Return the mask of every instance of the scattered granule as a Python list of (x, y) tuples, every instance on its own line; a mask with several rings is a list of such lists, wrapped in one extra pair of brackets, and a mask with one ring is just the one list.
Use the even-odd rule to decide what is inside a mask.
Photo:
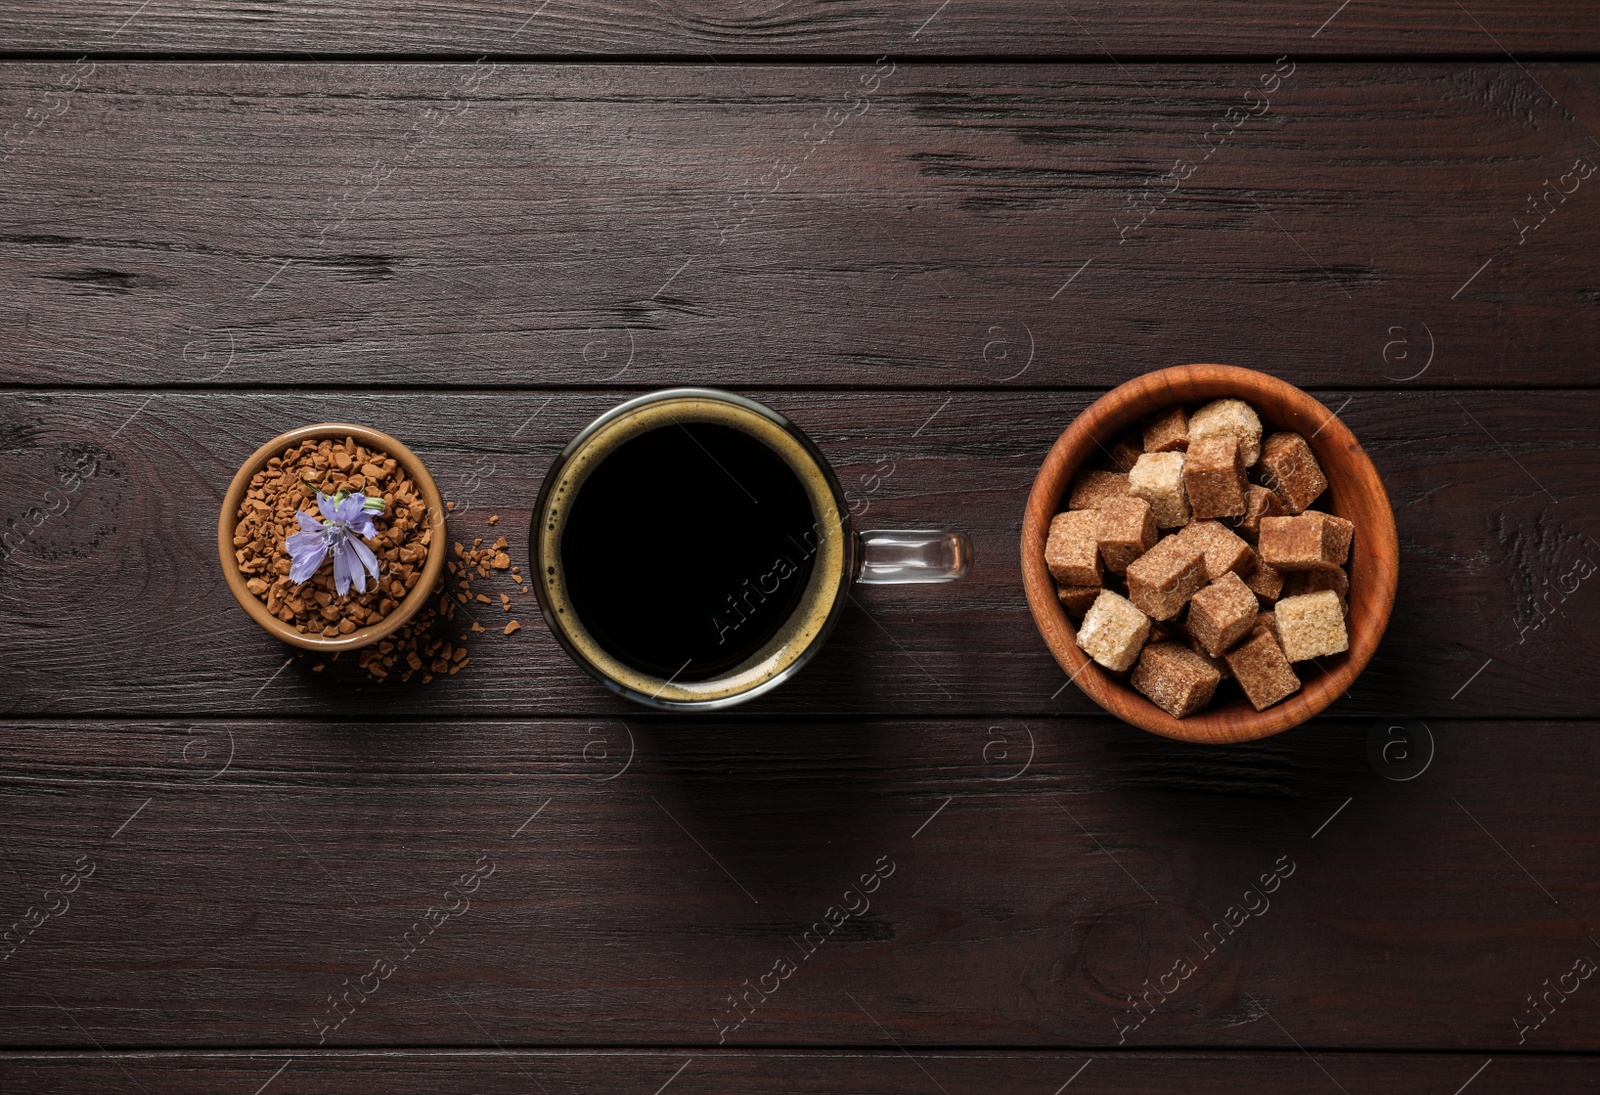
[(454, 501), (446, 501), (446, 508), (447, 512), (453, 512), (456, 505)]
[[(462, 541), (451, 542), (452, 556), (446, 560), (446, 574), (441, 576), (433, 591), (434, 597), (413, 620), (387, 640), (357, 652), (360, 666), (375, 680), (397, 679), (403, 682), (420, 675), (420, 683), (427, 683), (437, 676), (453, 676), (470, 663), (467, 641), (471, 635), (484, 633), (487, 628), (472, 618), (464, 631), (454, 617), (458, 607), (479, 605), (495, 605), (493, 596), (473, 590), (477, 579), (491, 575), (494, 562), (506, 545), (503, 537), (498, 545), (486, 544), (483, 537), (474, 537), (470, 545)], [(513, 609), (509, 595), (499, 592), (499, 604), (508, 613)], [(508, 636), (521, 629), (520, 621), (512, 619), (502, 631)], [(528, 594), (531, 587), (518, 584), (516, 589)]]
[(502, 535), (493, 546), (496, 550), (503, 551), (509, 546), (507, 539)]
[[(365, 448), (348, 439), (304, 440), (268, 460), (267, 466), (253, 476), (237, 515), (232, 544), (248, 590), (263, 602), (270, 613), (303, 634), (332, 637), (377, 624), (396, 608), (421, 578), (433, 533), (423, 524), (424, 506), (419, 490), (392, 456)], [(303, 513), (322, 521), (317, 495), (335, 496), (342, 490), (384, 500), (384, 512), (372, 517), (377, 536), (365, 542), (379, 561), (379, 576), (359, 592), (352, 588), (342, 596), (337, 593), (330, 556), (305, 583), (292, 584), (287, 537), (301, 531), (296, 514)]]
[(500, 519), (500, 515), (494, 514), (488, 518), (487, 523), (488, 525), (493, 526), (497, 524)]
[(502, 551), (494, 555), (491, 565), (494, 569), (504, 570), (510, 567), (510, 556), (506, 553)]

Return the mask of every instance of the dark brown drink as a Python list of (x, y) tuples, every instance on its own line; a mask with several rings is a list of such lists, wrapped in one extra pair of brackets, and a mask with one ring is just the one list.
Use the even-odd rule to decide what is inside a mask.
[(625, 695), (658, 706), (721, 706), (766, 690), (800, 666), (840, 610), (855, 558), (837, 487), (822, 457), (786, 420), (758, 404), (724, 393), (695, 389), (669, 392), (624, 404), (589, 427), (563, 454), (544, 489), (533, 532), (542, 606), (557, 635), (584, 666)]
[(819, 523), (799, 476), (773, 450), (748, 433), (720, 423), (690, 421), (662, 425), (624, 441), (597, 463), (569, 502), (560, 542), (568, 599), (590, 637), (613, 656), (642, 673), (683, 682), (706, 681), (740, 665), (772, 640), (794, 613), (813, 572)]

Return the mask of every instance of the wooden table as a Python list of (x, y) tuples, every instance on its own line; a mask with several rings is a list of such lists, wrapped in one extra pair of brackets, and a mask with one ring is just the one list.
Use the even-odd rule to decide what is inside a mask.
[[(1600, 829), (1599, 566), (1600, 392), (1600, 5), (1583, 0), (1510, 7), (1463, 3), (852, 2), (216, 5), (162, 0), (53, 0), (0, 12), (0, 349), (1, 916), (13, 933), (0, 966), (0, 1088), (7, 1092), (1069, 1092), (1600, 1092)], [(231, 599), (214, 559), (215, 514), (232, 470), (262, 440), (305, 421), (352, 419), (392, 432), (420, 452), (454, 501), (453, 538), (506, 534), (523, 563), (530, 505), (550, 460), (582, 425), (629, 394), (687, 382), (743, 391), (792, 417), (833, 461), (866, 526), (964, 528), (977, 546), (972, 577), (950, 588), (861, 588), (824, 653), (779, 692), (714, 719), (667, 718), (614, 701), (561, 654), (528, 595), (485, 607), (466, 672), (425, 685), (368, 684), (348, 661), (319, 670), (260, 632)], [(1403, 549), (1399, 602), (1378, 658), (1327, 715), (1273, 739), (1223, 750), (1166, 742), (1108, 719), (1068, 685), (1030, 624), (1016, 545), (1027, 487), (1051, 440), (1103, 389), (1149, 369), (1194, 360), (1265, 368), (1317, 394), (1361, 439), (1389, 484)], [(444, 894), (477, 870), (470, 904)]]

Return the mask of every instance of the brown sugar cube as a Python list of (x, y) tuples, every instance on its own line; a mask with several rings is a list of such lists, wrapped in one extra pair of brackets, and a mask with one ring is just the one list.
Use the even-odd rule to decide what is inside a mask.
[(1257, 563), (1257, 557), (1248, 544), (1216, 520), (1199, 520), (1185, 526), (1177, 535), (1197, 545), (1206, 553), (1207, 581), (1214, 581), (1230, 571), (1242, 574)]
[(1170, 620), (1178, 614), (1193, 594), (1207, 584), (1205, 550), (1198, 544), (1177, 535), (1169, 535), (1129, 565), (1126, 575), (1130, 601), (1154, 620)]
[(1176, 528), (1187, 524), (1190, 518), (1190, 509), (1184, 493), (1183, 470), (1185, 454), (1177, 452), (1142, 454), (1129, 474), (1129, 494), (1149, 501), (1159, 528)]
[(1175, 621), (1152, 621), (1150, 631), (1147, 637), (1147, 644), (1170, 641), (1185, 638), (1181, 633), (1180, 625)]
[(1130, 472), (1143, 452), (1141, 431), (1135, 430), (1124, 436), (1114, 443), (1108, 451), (1110, 469), (1124, 473)]
[(1343, 568), (1334, 567), (1292, 572), (1284, 577), (1282, 596), (1296, 596), (1330, 589), (1339, 597), (1342, 609), (1347, 615), (1348, 577)]
[(1045, 549), (1045, 561), (1050, 572), (1059, 584), (1074, 586), (1099, 586), (1101, 579), (1101, 568), (1097, 549), (1098, 513), (1092, 509), (1059, 513), (1052, 519)]
[(1270, 611), (1262, 611), (1257, 618), (1257, 623), (1267, 628), (1279, 643), (1281, 648), (1282, 639), (1275, 614)]
[(1150, 620), (1128, 600), (1110, 591), (1102, 591), (1086, 614), (1077, 634), (1077, 644), (1102, 666), (1115, 671), (1125, 670), (1134, 663), (1149, 633)]
[(1300, 434), (1289, 432), (1276, 432), (1267, 437), (1263, 445), (1257, 474), (1260, 482), (1276, 493), (1291, 516), (1301, 514), (1329, 485), (1320, 466), (1307, 441)]
[(1147, 421), (1143, 429), (1143, 447), (1145, 452), (1152, 453), (1171, 451), (1182, 451), (1188, 448), (1188, 416), (1182, 406), (1174, 406)]
[(1203, 406), (1190, 417), (1188, 433), (1191, 450), (1196, 442), (1206, 437), (1219, 435), (1232, 437), (1239, 445), (1242, 462), (1247, 468), (1256, 464), (1261, 450), (1262, 426), (1259, 417), (1249, 404), (1237, 399), (1220, 399)]
[(1334, 548), (1337, 563), (1341, 566), (1348, 562), (1350, 550), (1353, 542), (1355, 528), (1354, 523), (1344, 518), (1328, 513), (1325, 518), (1328, 523), (1332, 525), (1335, 537)]
[(1249, 632), (1254, 625), (1260, 610), (1256, 596), (1236, 573), (1229, 573), (1195, 593), (1190, 601), (1187, 623), (1189, 633), (1206, 653), (1213, 657), (1219, 657), (1230, 647)]
[(1266, 625), (1254, 627), (1247, 639), (1225, 655), (1225, 660), (1251, 703), (1259, 712), (1293, 693), (1300, 687), (1300, 683), (1273, 634)]
[(1247, 483), (1239, 446), (1234, 438), (1224, 435), (1212, 435), (1194, 441), (1188, 448), (1183, 467), (1184, 486), (1192, 517), (1197, 519), (1244, 515), (1245, 511), (1245, 490)]
[(1314, 511), (1308, 511), (1298, 516), (1262, 518), (1258, 548), (1260, 559), (1282, 571), (1306, 570), (1338, 566), (1348, 552), (1348, 533), (1335, 524), (1330, 515)]
[(1128, 477), (1125, 473), (1096, 470), (1088, 470), (1079, 474), (1073, 482), (1068, 509), (1073, 510), (1096, 509), (1112, 498), (1128, 496)]
[(1286, 511), (1282, 502), (1276, 494), (1266, 487), (1255, 484), (1248, 484), (1245, 493), (1245, 510), (1244, 515), (1228, 518), (1227, 522), (1243, 538), (1253, 545), (1258, 542), (1260, 521), (1263, 517), (1285, 515)]
[(1244, 579), (1246, 584), (1264, 604), (1269, 605), (1282, 595), (1286, 585), (1286, 575), (1267, 563), (1258, 561), (1253, 569), (1246, 571)]
[(1183, 718), (1205, 708), (1221, 679), (1220, 673), (1206, 660), (1180, 643), (1168, 642), (1145, 646), (1130, 680), (1133, 687), (1175, 718)]
[(1274, 610), (1285, 657), (1292, 663), (1348, 650), (1348, 640), (1340, 599), (1331, 589), (1284, 598), (1278, 601)]
[(1058, 599), (1065, 608), (1070, 618), (1079, 622), (1103, 590), (1099, 587), (1080, 587), (1057, 585)]
[(1144, 499), (1130, 496), (1124, 496), (1106, 501), (1098, 510), (1099, 520), (1097, 538), (1100, 555), (1106, 568), (1117, 574), (1124, 574), (1129, 564), (1156, 545), (1158, 533), (1152, 509)]

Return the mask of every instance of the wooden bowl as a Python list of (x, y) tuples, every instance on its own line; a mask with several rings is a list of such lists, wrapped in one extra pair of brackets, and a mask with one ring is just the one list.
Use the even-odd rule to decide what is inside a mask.
[[(1293, 727), (1315, 715), (1346, 691), (1374, 654), (1390, 616), (1398, 580), (1398, 541), (1391, 506), (1377, 471), (1350, 431), (1322, 403), (1290, 384), (1261, 372), (1226, 365), (1196, 364), (1169, 368), (1143, 375), (1112, 390), (1083, 412), (1055, 442), (1036, 478), (1025, 511), (1021, 548), (1023, 579), (1033, 618), (1056, 660), (1085, 694), (1113, 715), (1153, 733), (1188, 741), (1221, 744), (1259, 739)], [(1242, 398), (1257, 410), (1266, 434), (1278, 429), (1298, 432), (1308, 440), (1331, 486), (1314, 505), (1354, 522), (1356, 527), (1349, 565), (1348, 652), (1294, 665), (1304, 685), (1297, 693), (1258, 713), (1241, 694), (1184, 719), (1176, 719), (1091, 660), (1076, 644), (1076, 629), (1059, 601), (1043, 557), (1049, 522), (1061, 508), (1076, 472), (1092, 466), (1114, 442), (1154, 413), (1178, 403), (1190, 407), (1222, 397)]]
[[(218, 525), (218, 545), (222, 568), (230, 590), (251, 618), (276, 637), (298, 647), (328, 653), (364, 647), (388, 637), (413, 618), (426, 603), (444, 567), (449, 548), (443, 535), (445, 507), (435, 482), (421, 460), (397, 439), (367, 427), (341, 423), (324, 423), (305, 426), (281, 435), (260, 446), (237, 471), (224, 498)], [(349, 437), (370, 448), (381, 450), (393, 457), (420, 489), (425, 502), (425, 521), (433, 522), (435, 534), (420, 578), (397, 608), (378, 623), (335, 638), (307, 635), (269, 613), (264, 602), (249, 591), (234, 554), (233, 538), (239, 507), (255, 474), (266, 466), (268, 460), (306, 439), (319, 440)]]

